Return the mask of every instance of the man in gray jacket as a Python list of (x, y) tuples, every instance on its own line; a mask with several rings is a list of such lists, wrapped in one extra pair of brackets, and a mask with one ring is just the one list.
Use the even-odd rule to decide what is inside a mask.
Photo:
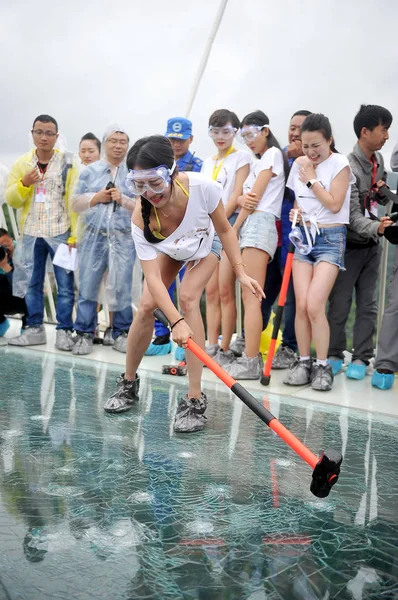
[(346, 346), (346, 324), (350, 312), (354, 289), (356, 301), (356, 312), (353, 339), (354, 350), (351, 363), (346, 372), (347, 377), (354, 379), (363, 379), (366, 374), (366, 368), (374, 354), (373, 337), (376, 329), (377, 309), (377, 285), (381, 253), (379, 238), (391, 221), (384, 216), (379, 223), (377, 218), (378, 204), (385, 205), (388, 201), (383, 189), (386, 184), (386, 175), (383, 158), (379, 151), (389, 138), (388, 130), (392, 122), (392, 115), (387, 109), (376, 105), (362, 105), (354, 120), (354, 128), (358, 141), (348, 158), (357, 182), (351, 187), (350, 223), (347, 229), (347, 237), (345, 259), (346, 270), (340, 272), (329, 298), (328, 318), (330, 329), (329, 359), (335, 375), (341, 370)]
[[(389, 287), (389, 300), (385, 310), (379, 335), (376, 356), (375, 371), (372, 377), (372, 386), (384, 390), (391, 389), (394, 383), (394, 372), (398, 371), (398, 245), (395, 245), (395, 249), (394, 262)], [(398, 172), (398, 143), (394, 149), (391, 159), (391, 167), (392, 171)], [(393, 211), (398, 211), (398, 204), (394, 204)]]

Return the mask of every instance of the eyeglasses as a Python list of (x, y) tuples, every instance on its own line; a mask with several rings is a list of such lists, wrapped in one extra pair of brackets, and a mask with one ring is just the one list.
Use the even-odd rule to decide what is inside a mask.
[(54, 137), (58, 135), (56, 132), (48, 131), (36, 130), (32, 130), (32, 134), (33, 134), (39, 137), (46, 137), (50, 138)]
[(111, 138), (106, 141), (112, 146), (115, 146), (119, 144), (121, 146), (126, 146), (128, 145), (128, 141), (126, 140), (122, 140)]

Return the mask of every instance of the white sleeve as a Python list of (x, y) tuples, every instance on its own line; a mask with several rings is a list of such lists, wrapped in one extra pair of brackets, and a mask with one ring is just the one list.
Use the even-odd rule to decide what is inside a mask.
[(132, 235), (134, 242), (138, 258), (141, 260), (153, 260), (157, 258), (157, 253), (153, 245), (146, 240), (144, 236), (143, 231), (138, 227), (132, 223)]
[(236, 167), (236, 171), (242, 167), (246, 165), (251, 165), (252, 161), (250, 156), (247, 152), (243, 151), (238, 153), (239, 154), (237, 158)]
[(297, 165), (296, 161), (295, 161), (292, 166), (287, 180), (286, 187), (287, 187), (292, 190), (295, 191), (295, 181), (297, 177), (298, 166)]
[(277, 176), (283, 172), (283, 158), (281, 150), (275, 147), (270, 147), (264, 154), (260, 160), (260, 164), (258, 170), (257, 176), (261, 171), (266, 170), (271, 168), (273, 173)]
[(207, 186), (204, 191), (206, 196), (207, 208), (208, 214), (212, 214), (217, 207), (219, 203), (222, 199), (222, 194), (223, 190), (222, 186), (218, 182), (212, 181), (213, 182), (208, 182)]
[(350, 171), (350, 184), (356, 183), (356, 179), (353, 173), (348, 159), (346, 156), (336, 153), (335, 154), (335, 160), (333, 165), (332, 176), (332, 180), (346, 167), (348, 166)]

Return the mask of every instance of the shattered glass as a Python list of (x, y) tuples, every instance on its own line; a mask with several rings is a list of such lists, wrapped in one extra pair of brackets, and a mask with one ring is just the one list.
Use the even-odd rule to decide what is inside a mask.
[(257, 397), (317, 455), (327, 446), (342, 451), (344, 458), (340, 478), (327, 499), (319, 500), (310, 494), (311, 468), (222, 385), (206, 385), (208, 422), (204, 431), (188, 435), (174, 434), (173, 423), (178, 402), (187, 390), (185, 378), (176, 379), (141, 371), (140, 402), (124, 415), (108, 415), (103, 410), (103, 403), (113, 390), (119, 371), (111, 365), (23, 349), (0, 349), (0, 600), (92, 600), (200, 600), (366, 600), (398, 599), (398, 471), (397, 420), (390, 417), (263, 394)]

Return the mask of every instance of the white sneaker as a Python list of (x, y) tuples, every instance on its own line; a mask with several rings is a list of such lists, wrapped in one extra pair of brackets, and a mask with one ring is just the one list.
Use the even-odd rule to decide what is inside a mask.
[(47, 344), (46, 334), (45, 329), (43, 324), (39, 326), (26, 326), (21, 335), (17, 336), (8, 340), (8, 344), (21, 347), (25, 346), (42, 345)]

